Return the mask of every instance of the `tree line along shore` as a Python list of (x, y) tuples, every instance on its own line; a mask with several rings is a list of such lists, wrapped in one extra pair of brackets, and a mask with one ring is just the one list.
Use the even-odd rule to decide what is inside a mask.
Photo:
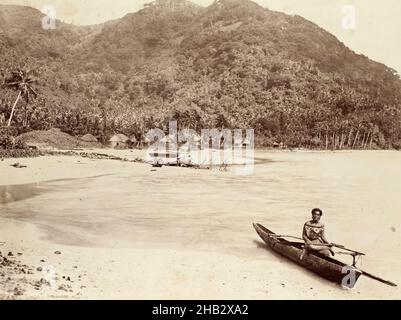
[(114, 134), (123, 134), (136, 140), (139, 145), (143, 144), (147, 131), (157, 128), (167, 132), (169, 122), (177, 119), (179, 128), (191, 128), (198, 132), (203, 128), (255, 129), (255, 147), (273, 148), (281, 145), (285, 148), (300, 148), (326, 150), (361, 149), (399, 149), (401, 145), (401, 81), (397, 71), (354, 52), (329, 33), (306, 19), (268, 10), (248, 0), (221, 0), (206, 8), (189, 3), (171, 8), (158, 1), (152, 5), (115, 21), (91, 27), (71, 26), (58, 21), (56, 30), (43, 30), (38, 22), (44, 17), (39, 11), (28, 7), (0, 5), (0, 83), (0, 105), (1, 149), (19, 149), (23, 146), (18, 144), (10, 148), (10, 139), (32, 131), (46, 131), (54, 127), (76, 138), (91, 134), (104, 146)]

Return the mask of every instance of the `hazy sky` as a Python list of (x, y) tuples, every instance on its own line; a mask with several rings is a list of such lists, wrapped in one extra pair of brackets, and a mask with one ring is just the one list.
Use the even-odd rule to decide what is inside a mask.
[[(259, 4), (272, 10), (280, 11), (290, 14), (298, 14), (314, 22), (333, 34), (354, 51), (364, 54), (372, 59), (386, 64), (401, 73), (401, 0), (254, 0)], [(57, 18), (66, 22), (83, 25), (94, 24), (121, 17), (129, 12), (133, 12), (142, 8), (144, 4), (151, 0), (0, 0), (0, 4), (13, 4), (28, 5), (40, 9), (45, 5), (53, 5), (56, 10)], [(214, 0), (193, 0), (193, 2), (206, 6), (211, 4)], [(352, 20), (353, 14), (356, 18), (354, 23)], [(350, 6), (354, 6), (354, 12)]]

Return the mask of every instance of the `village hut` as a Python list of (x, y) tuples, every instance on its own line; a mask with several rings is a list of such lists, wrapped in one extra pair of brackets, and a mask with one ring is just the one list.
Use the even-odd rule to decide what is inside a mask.
[(129, 139), (128, 137), (123, 134), (115, 134), (115, 135), (111, 137), (109, 141), (112, 148), (119, 148), (123, 149), (128, 147)]
[(85, 134), (85, 135), (81, 137), (81, 140), (85, 142), (91, 142), (95, 143), (98, 142), (98, 139), (94, 136), (91, 134)]

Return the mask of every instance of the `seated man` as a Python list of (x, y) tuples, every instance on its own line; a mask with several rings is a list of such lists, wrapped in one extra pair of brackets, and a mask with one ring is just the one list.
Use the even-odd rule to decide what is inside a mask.
[(334, 255), (334, 252), (330, 248), (330, 246), (325, 246), (320, 244), (329, 244), (328, 240), (326, 239), (324, 225), (320, 221), (322, 214), (322, 210), (317, 208), (312, 210), (312, 220), (305, 223), (303, 230), (303, 238), (305, 242), (305, 249), (302, 254), (301, 259), (303, 258), (304, 254), (308, 251), (315, 251), (319, 253), (327, 256)]

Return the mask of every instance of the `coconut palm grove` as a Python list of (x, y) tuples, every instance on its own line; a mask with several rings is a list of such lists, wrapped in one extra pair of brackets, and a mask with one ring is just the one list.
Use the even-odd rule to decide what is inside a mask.
[(179, 128), (191, 128), (199, 131), (203, 128), (255, 129), (255, 145), (261, 147), (270, 147), (278, 143), (291, 148), (296, 147), (327, 149), (384, 149), (401, 147), (401, 80), (395, 70), (352, 51), (331, 34), (304, 18), (271, 11), (247, 0), (220, 0), (208, 7), (200, 7), (188, 1), (165, 1), (157, 0), (147, 5), (141, 10), (116, 20), (93, 26), (76, 26), (57, 21), (55, 29), (42, 29), (43, 14), (34, 8), (0, 4), (0, 109), (1, 145), (5, 147), (10, 138), (30, 131), (57, 128), (73, 136), (92, 135), (104, 144), (112, 135), (120, 133), (142, 142), (147, 131), (153, 128), (167, 130), (169, 121), (178, 120)]

